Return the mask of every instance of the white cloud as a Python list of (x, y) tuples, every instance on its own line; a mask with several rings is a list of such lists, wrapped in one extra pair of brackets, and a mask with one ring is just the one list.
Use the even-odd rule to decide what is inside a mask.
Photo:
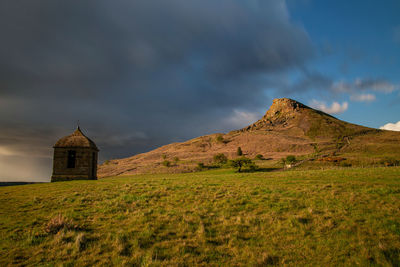
[(377, 92), (387, 93), (391, 93), (392, 92), (400, 89), (400, 85), (398, 84), (394, 84), (382, 79), (365, 79), (357, 78), (352, 82), (345, 82), (343, 81), (337, 82), (332, 85), (332, 89), (337, 92), (357, 93), (357, 92), (361, 91), (365, 91), (369, 90)]
[(348, 109), (348, 102), (344, 102), (341, 104), (337, 102), (333, 102), (330, 107), (326, 105), (326, 103), (322, 101), (319, 101), (314, 99), (313, 101), (312, 99), (310, 106), (314, 108), (330, 114), (335, 114), (342, 113)]
[(253, 123), (259, 119), (260, 115), (260, 114), (257, 113), (240, 110), (235, 109), (233, 112), (233, 114), (227, 120), (230, 125), (232, 125), (232, 127), (243, 127)]
[(400, 131), (400, 121), (396, 122), (398, 123), (388, 123), (381, 127), (380, 128), (380, 129), (387, 130), (396, 131)]
[(376, 100), (376, 96), (373, 94), (355, 94), (351, 95), (350, 99), (354, 101), (361, 102), (371, 102), (375, 100)]

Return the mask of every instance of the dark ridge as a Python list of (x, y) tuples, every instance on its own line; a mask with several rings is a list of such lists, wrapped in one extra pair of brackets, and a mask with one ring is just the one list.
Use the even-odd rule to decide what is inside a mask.
[(31, 184), (46, 183), (44, 182), (0, 182), (0, 187), (7, 186), (11, 186), (24, 185)]

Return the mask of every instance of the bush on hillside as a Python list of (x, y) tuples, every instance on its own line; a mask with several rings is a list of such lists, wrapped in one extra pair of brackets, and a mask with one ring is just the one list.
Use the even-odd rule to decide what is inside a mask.
[(224, 155), (226, 154), (220, 153), (215, 155), (214, 154), (213, 161), (217, 164), (222, 165), (227, 163), (228, 160), (226, 156)]
[(256, 160), (263, 160), (264, 159), (263, 155), (259, 154), (258, 153), (255, 157)]
[(166, 160), (165, 160), (162, 162), (163, 166), (168, 167), (172, 166), (171, 165), (170, 161)]
[(197, 165), (195, 169), (197, 171), (201, 171), (205, 169), (205, 167), (204, 163), (199, 162), (198, 164), (197, 162)]
[(293, 155), (288, 155), (286, 158), (282, 158), (281, 161), (284, 167), (291, 168), (293, 164), (297, 162), (297, 160), (295, 156)]
[(224, 139), (222, 135), (218, 135), (216, 138), (217, 143), (224, 143)]
[(285, 160), (286, 163), (288, 164), (292, 164), (296, 162), (296, 157), (293, 155), (288, 155)]

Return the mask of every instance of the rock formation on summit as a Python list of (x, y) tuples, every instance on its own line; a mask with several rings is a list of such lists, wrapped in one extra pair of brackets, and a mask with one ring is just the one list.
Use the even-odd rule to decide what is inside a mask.
[(269, 109), (266, 113), (261, 119), (245, 128), (241, 130), (251, 130), (270, 129), (275, 126), (279, 125), (283, 126), (287, 126), (290, 121), (296, 118), (300, 113), (304, 109), (312, 109), (294, 100), (286, 98), (282, 98), (280, 99), (274, 99), (273, 103)]

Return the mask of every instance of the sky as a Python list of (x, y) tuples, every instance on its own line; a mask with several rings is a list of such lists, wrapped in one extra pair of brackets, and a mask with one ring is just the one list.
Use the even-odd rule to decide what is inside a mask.
[(183, 141), (202, 135), (239, 129), (261, 118), (275, 98), (288, 97), (331, 114), (342, 120), (371, 127), (400, 131), (400, 2), (396, 0), (379, 1), (365, 0), (344, 1), (288, 0), (204, 0), (200, 1), (182, 0), (89, 0), (85, 1), (37, 0), (3, 0), (0, 4), (0, 181), (49, 181), (52, 169), (53, 146), (58, 139), (73, 132), (78, 122), (84, 133), (96, 143), (100, 150), (100, 163), (108, 159), (121, 158), (144, 152), (169, 143)]

